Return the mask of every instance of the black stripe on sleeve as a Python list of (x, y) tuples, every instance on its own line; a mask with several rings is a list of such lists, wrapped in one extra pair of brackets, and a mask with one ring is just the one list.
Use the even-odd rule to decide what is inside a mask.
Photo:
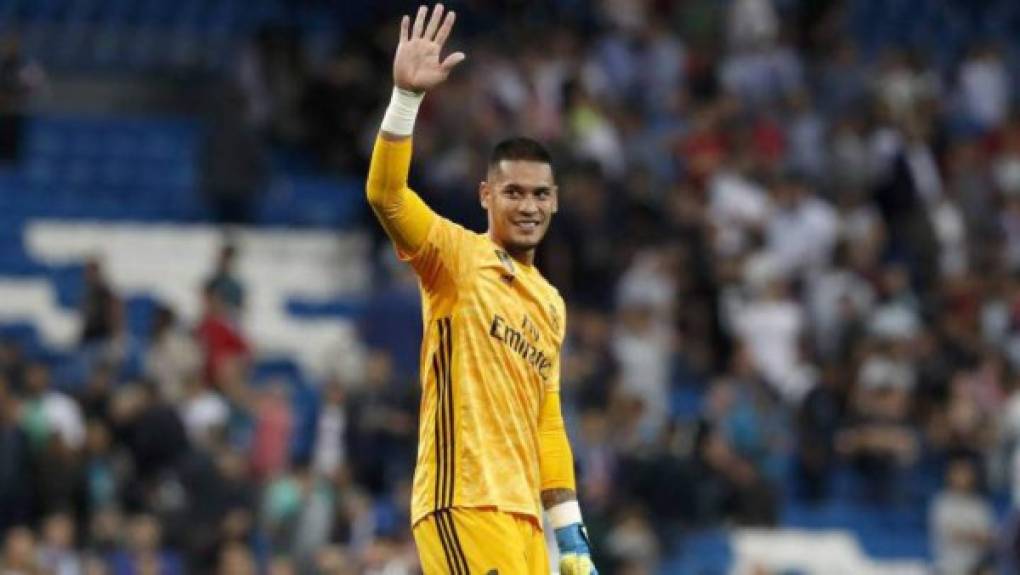
[(446, 495), (446, 506), (452, 506), (454, 497), (455, 465), (456, 456), (454, 407), (452, 377), (452, 367), (453, 337), (450, 317), (443, 320), (446, 325), (446, 336), (445, 340), (446, 350), (445, 356), (447, 363), (445, 372), (446, 416), (449, 424), (447, 438), (449, 442), (448, 459), (448, 491)]
[(437, 401), (435, 414), (434, 429), (434, 448), (436, 456), (435, 472), (436, 476), (435, 481), (434, 506), (434, 510), (438, 510), (440, 505), (440, 484), (444, 465), (442, 459), (442, 427), (443, 425), (440, 413), (441, 407), (441, 395), (440, 391), (442, 379), (440, 372), (438, 355), (434, 353), (432, 357), (433, 371), (435, 375), (436, 387), (436, 397)]

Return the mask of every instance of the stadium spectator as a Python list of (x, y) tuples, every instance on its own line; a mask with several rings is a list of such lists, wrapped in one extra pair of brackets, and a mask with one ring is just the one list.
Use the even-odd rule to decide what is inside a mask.
[(114, 397), (111, 406), (113, 431), (119, 443), (126, 449), (135, 465), (135, 481), (128, 486), (130, 498), (134, 498), (136, 504), (142, 504), (155, 494), (153, 490), (162, 478), (162, 474), (179, 463), (189, 447), (187, 433), (175, 408), (160, 400), (155, 390), (150, 387), (134, 385), (121, 388)]
[(614, 524), (612, 530), (606, 535), (606, 551), (614, 564), (625, 564), (630, 565), (634, 568), (639, 565), (650, 572), (654, 572), (657, 567), (660, 553), (658, 540), (645, 514), (639, 507), (629, 507), (622, 511)]
[(219, 575), (255, 575), (258, 573), (256, 560), (252, 552), (245, 545), (238, 543), (234, 543), (224, 547), (220, 552), (218, 565), (216, 573)]
[(245, 290), (244, 285), (240, 279), (236, 270), (238, 254), (237, 244), (228, 240), (220, 247), (214, 268), (210, 276), (206, 281), (207, 286), (218, 293), (222, 299), (230, 308), (234, 316), (238, 317), (244, 306), (245, 298)]
[(715, 425), (703, 421), (698, 427), (694, 448), (693, 483), (690, 488), (695, 524), (706, 525), (717, 524), (721, 521), (732, 521), (739, 525), (766, 526), (774, 524), (776, 520), (777, 508), (776, 494), (751, 463), (736, 453), (723, 434)]
[(120, 375), (108, 364), (102, 362), (95, 365), (82, 387), (76, 395), (77, 400), (81, 406), (84, 417), (88, 420), (98, 420), (108, 425), (110, 418), (110, 403), (116, 387), (120, 380)]
[(832, 40), (835, 45), (823, 56), (819, 71), (817, 94), (819, 109), (829, 118), (844, 120), (858, 113), (868, 105), (867, 99), (869, 87), (857, 47), (849, 39), (838, 37)]
[(22, 387), (24, 360), (22, 350), (12, 341), (4, 340), (0, 342), (0, 376), (8, 387), (13, 391), (20, 391)]
[(745, 345), (755, 367), (784, 400), (792, 405), (798, 403), (814, 384), (811, 366), (803, 360), (800, 343), (805, 331), (804, 310), (792, 296), (790, 282), (779, 261), (769, 253), (750, 257), (746, 265), (745, 275), (751, 295), (743, 302), (741, 296), (734, 294), (730, 304), (728, 321), (735, 336), (741, 344)]
[[(752, 109), (772, 106), (795, 94), (803, 88), (803, 66), (800, 55), (784, 42), (765, 37), (749, 39), (746, 45), (738, 47), (731, 52), (721, 66), (720, 79), (727, 92), (736, 97), (745, 105)], [(758, 0), (754, 0), (743, 4), (770, 4)]]
[(254, 420), (251, 447), (251, 466), (253, 474), (260, 479), (269, 479), (285, 471), (288, 466), (290, 455), (290, 448), (295, 426), (295, 418), (292, 408), (286, 382), (273, 380), (268, 383), (265, 388), (252, 392), (253, 397), (249, 400), (251, 404), (250, 410)]
[(618, 384), (619, 364), (612, 351), (613, 331), (612, 323), (606, 315), (596, 310), (586, 309), (578, 309), (574, 313), (568, 328), (568, 343), (570, 351), (565, 360), (561, 393), (570, 399), (569, 403), (576, 404), (581, 411), (600, 410), (608, 405), (612, 388)]
[(800, 483), (801, 495), (811, 502), (822, 502), (829, 494), (831, 476), (837, 464), (836, 439), (844, 419), (847, 408), (847, 382), (842, 369), (834, 366), (824, 371), (819, 378), (819, 383), (810, 391), (801, 404), (796, 415), (797, 467)]
[(182, 547), (186, 552), (190, 570), (203, 572), (219, 559), (217, 553), (236, 544), (249, 542), (256, 527), (258, 509), (257, 502), (257, 487), (248, 470), (248, 464), (243, 453), (237, 451), (225, 441), (225, 432), (187, 455), (180, 468), (180, 484), (186, 496), (184, 520), (185, 530), (180, 539)]
[(353, 424), (348, 437), (349, 455), (353, 465), (352, 471), (358, 483), (374, 494), (384, 493), (394, 486), (399, 479), (409, 474), (414, 458), (417, 435), (417, 390), (394, 378), (392, 358), (384, 352), (375, 352), (368, 359), (364, 381), (351, 389), (349, 413)]
[(42, 538), (40, 542), (39, 561), (43, 570), (54, 575), (83, 575), (83, 567), (78, 553), (75, 547), (75, 526), (72, 518), (67, 513), (58, 513), (45, 518), (42, 528)]
[(19, 159), (23, 133), (24, 119), (30, 96), (44, 87), (47, 80), (44, 70), (38, 63), (28, 60), (23, 51), (20, 37), (11, 31), (7, 31), (0, 41), (0, 162), (7, 164)]
[(347, 451), (350, 422), (347, 401), (347, 395), (342, 383), (335, 380), (328, 381), (323, 391), (322, 405), (317, 415), (316, 432), (314, 440), (313, 463), (316, 472), (328, 478), (337, 478), (339, 473), (343, 473), (349, 463)]
[(90, 420), (87, 425), (86, 440), (81, 466), (82, 491), (80, 503), (84, 521), (84, 527), (90, 528), (92, 519), (99, 516), (101, 512), (111, 510), (119, 506), (123, 495), (123, 482), (116, 466), (116, 456), (114, 440), (109, 427), (105, 423), (98, 420)]
[(616, 271), (615, 252), (619, 231), (613, 224), (613, 216), (616, 212), (618, 199), (612, 195), (599, 167), (587, 161), (578, 170), (567, 175), (563, 188), (571, 190), (573, 201), (564, 203), (557, 217), (557, 225), (551, 227), (545, 254), (540, 254), (540, 262), (550, 269), (551, 280), (567, 293), (576, 294), (577, 305), (603, 309), (611, 302), (615, 287), (612, 277)]
[(916, 430), (912, 428), (909, 418), (912, 402), (911, 392), (915, 384), (915, 375), (910, 364), (878, 355), (865, 359), (859, 370), (845, 427), (836, 438), (837, 451), (849, 460), (865, 481), (865, 497), (872, 500), (888, 502), (904, 496), (896, 491), (903, 485), (896, 477), (918, 458), (919, 443)]
[(1011, 100), (1011, 90), (1010, 79), (1002, 55), (996, 48), (987, 45), (975, 47), (960, 66), (958, 81), (958, 96), (964, 119), (981, 131), (987, 131), (1001, 125), (1008, 117)]
[(110, 286), (100, 260), (93, 258), (86, 262), (83, 272), (84, 288), (80, 303), (81, 322), (82, 328), (80, 339), (82, 346), (107, 343), (114, 335), (120, 303), (118, 296)]
[(667, 257), (659, 252), (649, 251), (636, 257), (632, 266), (620, 280), (617, 302), (618, 315), (610, 344), (619, 369), (619, 385), (617, 392), (633, 400), (641, 413), (638, 432), (644, 441), (654, 442), (667, 424), (668, 414), (669, 379), (672, 353), (675, 343), (671, 333), (673, 317), (673, 299), (675, 292), (675, 270), (671, 268)]
[(191, 376), (184, 384), (179, 396), (172, 400), (162, 399), (169, 404), (177, 406), (181, 420), (187, 432), (188, 437), (192, 444), (205, 446), (210, 444), (218, 434), (227, 428), (230, 415), (230, 407), (225, 399), (217, 392), (204, 385), (198, 377)]
[(148, 347), (144, 361), (144, 373), (158, 388), (162, 397), (169, 402), (175, 402), (179, 400), (190, 380), (201, 377), (201, 356), (197, 344), (188, 332), (178, 326), (175, 311), (164, 305), (158, 305), (154, 313)]
[(44, 575), (37, 557), (37, 539), (29, 527), (19, 526), (8, 530), (4, 538), (3, 555), (0, 564), (4, 573), (32, 575)]
[(728, 19), (728, 40), (730, 48), (734, 50), (751, 49), (770, 44), (777, 40), (779, 32), (779, 21), (775, 8), (771, 2), (760, 0), (737, 0), (730, 5)]
[(32, 456), (29, 436), (20, 424), (19, 415), (20, 403), (18, 398), (8, 382), (0, 376), (0, 532), (6, 532), (15, 526), (27, 524), (34, 516)]
[(319, 573), (326, 575), (355, 575), (356, 571), (356, 563), (342, 547), (334, 545), (326, 547), (319, 551), (316, 557), (315, 566)]
[(718, 429), (737, 454), (752, 464), (757, 472), (772, 482), (782, 479), (784, 460), (782, 456), (787, 440), (781, 404), (770, 388), (761, 381), (746, 348), (737, 347), (731, 358), (732, 366), (724, 376), (713, 383), (706, 397), (705, 415)]
[(908, 122), (917, 118), (916, 114), (928, 111), (942, 94), (942, 83), (935, 71), (927, 67), (921, 58), (902, 50), (890, 48), (883, 55), (878, 67), (878, 73), (874, 80), (873, 88), (879, 104), (884, 107), (883, 112), (887, 113), (893, 122)]
[(292, 558), (300, 565), (313, 562), (315, 553), (329, 542), (335, 516), (333, 494), (327, 483), (311, 471), (308, 466), (300, 463), (269, 483), (265, 491), (262, 503), (263, 516), (271, 550), (275, 555)]
[(26, 368), (25, 383), (25, 398), (21, 422), (37, 450), (43, 450), (55, 440), (71, 451), (76, 451), (82, 447), (85, 439), (85, 426), (80, 406), (74, 399), (52, 387), (50, 369), (43, 363), (32, 363)]
[(148, 573), (159, 573), (163, 575), (183, 575), (185, 571), (177, 554), (164, 548), (162, 542), (162, 529), (156, 517), (150, 515), (142, 514), (131, 518), (127, 526), (125, 536), (127, 543), (127, 549), (115, 551), (109, 559), (112, 575), (142, 575)]
[(961, 575), (978, 572), (990, 559), (995, 539), (994, 515), (990, 505), (980, 494), (977, 472), (969, 459), (955, 459), (950, 462), (946, 470), (945, 487), (931, 503), (930, 518), (933, 540), (932, 544), (939, 572), (948, 575)]
[(220, 291), (210, 284), (203, 287), (203, 316), (196, 328), (196, 338), (203, 352), (203, 375), (207, 383), (225, 392), (230, 390), (224, 389), (237, 383), (236, 378), (245, 372), (251, 353), (250, 345), (240, 328), (237, 318), (231, 315), (231, 309)]
[(838, 223), (835, 211), (829, 204), (810, 189), (804, 175), (791, 172), (777, 178), (769, 190), (773, 211), (769, 216), (769, 221), (764, 233), (768, 253), (775, 259), (775, 263), (782, 272), (792, 277), (798, 277), (813, 272), (830, 260), (837, 238)]

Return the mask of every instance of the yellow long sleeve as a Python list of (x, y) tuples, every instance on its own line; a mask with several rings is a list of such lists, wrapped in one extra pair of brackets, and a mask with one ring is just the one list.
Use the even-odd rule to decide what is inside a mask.
[(576, 485), (573, 456), (562, 416), (559, 391), (548, 391), (541, 411), (539, 427), (541, 490), (556, 489), (567, 489), (576, 490)]
[(373, 150), (366, 187), (367, 198), (381, 224), (400, 252), (406, 255), (414, 255), (425, 242), (429, 232), (437, 216), (407, 184), (412, 152), (412, 142), (410, 138), (394, 141), (378, 137)]

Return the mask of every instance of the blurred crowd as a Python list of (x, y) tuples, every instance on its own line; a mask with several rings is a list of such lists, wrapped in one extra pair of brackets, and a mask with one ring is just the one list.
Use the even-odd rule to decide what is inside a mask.
[[(235, 269), (237, 247), (226, 242), (202, 287), (203, 314), (195, 326), (182, 326), (171, 309), (159, 306), (153, 314), (150, 334), (138, 339), (124, 329), (124, 300), (108, 282), (100, 259), (84, 266), (80, 346), (70, 370), (85, 377), (57, 386), (53, 368), (9, 343), (0, 346), (0, 527), (6, 535), (0, 557), (3, 573), (60, 575), (103, 574), (298, 574), (412, 573), (416, 562), (407, 515), (416, 437), (416, 398), (413, 386), (397, 380), (388, 354), (371, 354), (358, 378), (331, 378), (316, 389), (318, 402), (310, 421), (300, 421), (293, 382), (274, 377), (255, 385), (253, 381), (254, 345), (245, 334), (242, 321), (246, 290)], [(301, 440), (302, 428), (311, 429), (309, 442)]]
[[(682, 535), (704, 527), (780, 525), (785, 505), (819, 505), (838, 497), (865, 505), (923, 509), (940, 574), (1017, 572), (1020, 514), (997, 503), (1020, 494), (1020, 122), (1010, 47), (976, 40), (948, 66), (936, 66), (921, 52), (889, 46), (865, 55), (845, 25), (849, 2), (772, 0), (464, 1), (453, 44), (469, 58), (424, 105), (416, 133), (412, 184), (440, 213), (481, 231), (486, 223), (475, 194), (492, 142), (521, 133), (546, 141), (556, 156), (562, 207), (540, 252), (540, 265), (570, 305), (562, 387), (585, 513), (603, 573), (652, 574)], [(378, 241), (377, 287), (361, 311), (360, 332), (369, 356), (362, 373), (339, 374), (320, 384), (312, 447), (297, 455), (290, 445), (297, 422), (284, 382), (249, 385), (253, 346), (240, 329), (245, 290), (233, 269), (234, 250), (226, 246), (202, 292), (206, 313), (198, 326), (178, 326), (172, 310), (162, 310), (146, 343), (124, 344), (117, 295), (93, 263), (82, 308), (89, 377), (72, 391), (52, 389), (46, 365), (19, 358), (16, 348), (0, 348), (0, 529), (8, 529), (0, 562), (14, 572), (93, 573), (250, 573), (262, 564), (271, 573), (413, 573), (416, 567), (406, 514), (416, 437), (419, 317), (414, 279), (398, 267), (377, 226), (365, 221)], [(379, 25), (346, 34), (332, 55), (313, 52), (288, 30), (266, 30), (240, 58), (236, 72), (237, 132), (270, 147), (308, 156), (319, 171), (362, 176), (387, 96), (397, 19), (388, 14)], [(132, 352), (142, 358), (131, 380), (121, 376)]]

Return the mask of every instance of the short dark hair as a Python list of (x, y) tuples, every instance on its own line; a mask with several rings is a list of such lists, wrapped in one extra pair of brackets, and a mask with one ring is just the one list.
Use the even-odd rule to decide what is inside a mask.
[(516, 161), (532, 161), (552, 165), (552, 158), (545, 146), (535, 140), (525, 137), (513, 137), (501, 141), (493, 148), (489, 162), (490, 169), (498, 167), (499, 163), (505, 160)]

